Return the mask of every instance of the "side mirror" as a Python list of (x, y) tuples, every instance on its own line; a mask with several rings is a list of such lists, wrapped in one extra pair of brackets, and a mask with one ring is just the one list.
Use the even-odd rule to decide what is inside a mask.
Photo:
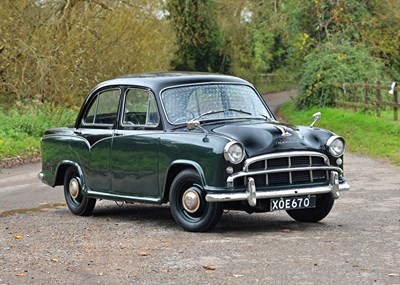
[(192, 121), (188, 121), (186, 124), (187, 129), (189, 130), (193, 130), (199, 128), (201, 126), (199, 121), (195, 120), (190, 120)]
[(321, 112), (316, 112), (318, 113), (313, 114), (313, 121), (310, 126), (312, 129), (314, 125), (321, 117)]
[(196, 120), (192, 120), (186, 123), (187, 130), (188, 129), (190, 131), (198, 128), (202, 130), (204, 132), (205, 136), (203, 139), (203, 142), (209, 142), (208, 136), (208, 132), (201, 126), (200, 121)]

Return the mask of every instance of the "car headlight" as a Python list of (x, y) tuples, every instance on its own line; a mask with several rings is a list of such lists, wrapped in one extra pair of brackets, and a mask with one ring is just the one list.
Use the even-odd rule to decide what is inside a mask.
[(327, 142), (327, 146), (329, 151), (334, 157), (337, 157), (342, 156), (345, 150), (345, 144), (344, 139), (338, 136), (333, 136), (329, 138)]
[(227, 143), (224, 149), (224, 156), (225, 160), (229, 161), (233, 164), (237, 164), (243, 161), (244, 157), (245, 157), (245, 153), (243, 145), (237, 142), (231, 142)]

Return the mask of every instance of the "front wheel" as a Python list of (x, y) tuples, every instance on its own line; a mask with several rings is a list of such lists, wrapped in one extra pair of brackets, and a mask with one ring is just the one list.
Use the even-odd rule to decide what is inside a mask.
[(67, 170), (64, 177), (64, 194), (67, 205), (69, 209), (72, 213), (76, 215), (83, 216), (90, 215), (94, 208), (96, 203), (96, 199), (92, 198), (88, 198), (88, 197), (82, 194), (82, 180), (76, 168), (71, 166)]
[(304, 222), (317, 222), (323, 219), (328, 215), (332, 208), (334, 203), (334, 199), (330, 193), (319, 195), (318, 194), (316, 202), (316, 207), (311, 209), (307, 209), (289, 210), (287, 212), (290, 217), (297, 221)]
[(172, 183), (169, 196), (170, 208), (171, 213), (176, 223), (186, 230), (193, 232), (199, 232), (208, 231), (215, 227), (222, 215), (223, 209), (219, 203), (210, 203), (205, 200), (205, 194), (201, 184), (201, 180), (198, 173), (194, 170), (188, 169), (182, 171), (177, 175)]

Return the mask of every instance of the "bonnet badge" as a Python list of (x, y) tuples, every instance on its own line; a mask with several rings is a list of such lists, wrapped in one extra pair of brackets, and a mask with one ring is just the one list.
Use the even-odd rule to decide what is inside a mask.
[(282, 134), (280, 134), (284, 137), (288, 137), (292, 135), (292, 134), (288, 132), (288, 128), (284, 126), (274, 126), (279, 130), (280, 130)]

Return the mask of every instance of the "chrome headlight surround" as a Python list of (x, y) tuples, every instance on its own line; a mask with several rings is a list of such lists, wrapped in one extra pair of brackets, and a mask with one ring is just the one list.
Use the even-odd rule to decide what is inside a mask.
[(345, 142), (343, 138), (338, 136), (331, 136), (328, 140), (326, 144), (331, 155), (335, 157), (339, 157), (343, 155), (345, 151)]
[(224, 156), (225, 160), (230, 162), (233, 164), (238, 164), (243, 161), (243, 160), (245, 156), (245, 152), (244, 147), (241, 143), (237, 142), (233, 141), (235, 142), (230, 142), (225, 145), (224, 150)]

